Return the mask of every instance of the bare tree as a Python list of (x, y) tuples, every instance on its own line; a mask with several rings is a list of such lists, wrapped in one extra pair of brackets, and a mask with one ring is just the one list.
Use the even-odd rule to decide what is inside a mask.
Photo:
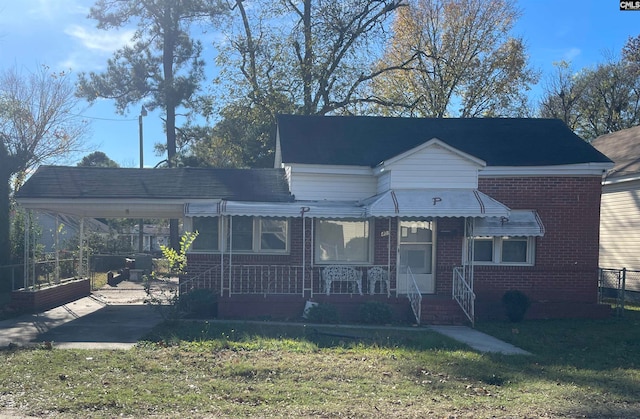
[(44, 66), (34, 72), (22, 73), (15, 68), (0, 73), (0, 151), (0, 265), (7, 264), (10, 258), (9, 227), (10, 196), (12, 190), (11, 181), (14, 176), (21, 176), (30, 169), (44, 163), (52, 163), (68, 156), (70, 152), (79, 151), (88, 125), (76, 115), (79, 100), (75, 96), (75, 90), (68, 73), (63, 72), (55, 73)]
[(586, 88), (586, 86), (580, 75), (573, 70), (570, 63), (564, 61), (554, 63), (555, 72), (546, 79), (544, 86), (544, 92), (543, 97), (540, 103), (540, 116), (547, 118), (555, 118), (563, 120), (571, 130), (577, 131), (579, 127), (582, 116), (579, 106), (581, 99)]
[(300, 2), (289, 0), (257, 0), (250, 9), (240, 0), (236, 0), (233, 8), (237, 19), (232, 22), (225, 43), (220, 46), (222, 53), (217, 61), (222, 68), (220, 86), (227, 98), (238, 99), (248, 97), (251, 103), (276, 113), (279, 109), (273, 104), (288, 103), (295, 104), (299, 113), (311, 115), (335, 112), (347, 112), (363, 100), (363, 87), (382, 71), (372, 67), (386, 38), (385, 25), (394, 12), (404, 4), (404, 0), (304, 0)]
[(589, 141), (601, 135), (636, 126), (640, 121), (640, 80), (637, 76), (636, 64), (625, 59), (617, 60), (609, 56), (606, 61), (593, 68), (587, 68), (575, 73), (567, 63), (559, 63), (557, 71), (548, 81), (544, 88), (543, 96), (540, 102), (540, 116), (561, 119), (579, 135)]

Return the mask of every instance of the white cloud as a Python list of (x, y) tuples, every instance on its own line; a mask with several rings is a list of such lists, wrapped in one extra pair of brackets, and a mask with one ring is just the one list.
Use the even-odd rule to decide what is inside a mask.
[(66, 27), (64, 31), (66, 34), (79, 41), (86, 48), (90, 50), (110, 53), (130, 42), (134, 32), (133, 30), (113, 31), (115, 30), (107, 31), (95, 29), (88, 29), (85, 27), (77, 24), (73, 24)]
[(582, 53), (582, 50), (574, 47), (575, 48), (571, 48), (568, 50), (564, 51), (563, 56), (563, 60), (570, 62), (571, 62)]

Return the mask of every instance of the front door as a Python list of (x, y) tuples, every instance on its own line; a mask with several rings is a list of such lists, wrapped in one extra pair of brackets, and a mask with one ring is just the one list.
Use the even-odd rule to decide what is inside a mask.
[(399, 294), (405, 294), (413, 287), (412, 283), (414, 280), (420, 292), (424, 294), (431, 294), (435, 292), (435, 284), (433, 271), (434, 261), (434, 231), (435, 223), (431, 221), (401, 221), (399, 228), (399, 243), (398, 256), (399, 256), (397, 289)]

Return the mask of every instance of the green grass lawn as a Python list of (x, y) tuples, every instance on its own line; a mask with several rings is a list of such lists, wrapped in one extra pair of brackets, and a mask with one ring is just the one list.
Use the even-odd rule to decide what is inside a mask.
[(405, 330), (323, 327), (207, 322), (184, 322), (157, 328), (137, 347), (128, 351), (56, 350), (38, 348), (0, 351), (0, 413), (63, 417), (263, 417), (267, 416), (376, 417), (615, 417), (640, 417), (640, 312), (627, 310), (623, 319), (530, 321), (515, 325), (508, 323), (480, 323), (477, 328), (533, 352), (534, 356), (513, 356), (477, 353), (459, 343), (423, 329)]

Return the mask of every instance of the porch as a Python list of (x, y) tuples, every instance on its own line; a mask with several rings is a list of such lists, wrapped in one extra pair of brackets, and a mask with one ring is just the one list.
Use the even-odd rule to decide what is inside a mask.
[[(296, 320), (301, 319), (306, 303), (310, 301), (321, 304), (329, 304), (335, 307), (342, 320), (357, 321), (360, 305), (372, 301), (383, 303), (391, 308), (395, 322), (422, 324), (463, 324), (472, 323), (474, 294), (458, 280), (453, 287), (463, 287), (452, 295), (421, 294), (409, 268), (408, 277), (412, 278), (410, 287), (403, 287), (404, 292), (398, 293), (395, 267), (385, 265), (361, 266), (319, 266), (253, 265), (213, 266), (195, 276), (183, 275), (180, 280), (179, 291), (182, 296), (196, 289), (212, 289), (217, 293), (218, 317), (222, 319), (245, 319)], [(338, 271), (346, 277), (335, 277), (329, 280), (327, 273), (334, 272), (336, 267), (342, 268)], [(459, 280), (461, 268), (454, 270)]]

